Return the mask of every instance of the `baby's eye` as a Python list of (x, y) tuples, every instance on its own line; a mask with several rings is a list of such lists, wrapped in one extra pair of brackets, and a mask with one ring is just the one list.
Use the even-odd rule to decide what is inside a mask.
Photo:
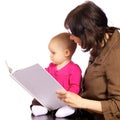
[(55, 52), (50, 52), (53, 54), (55, 54)]

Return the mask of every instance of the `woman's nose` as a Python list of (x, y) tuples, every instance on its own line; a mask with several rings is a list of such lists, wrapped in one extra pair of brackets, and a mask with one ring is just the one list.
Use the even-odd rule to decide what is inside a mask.
[(73, 40), (74, 40), (74, 35), (70, 35), (70, 39)]

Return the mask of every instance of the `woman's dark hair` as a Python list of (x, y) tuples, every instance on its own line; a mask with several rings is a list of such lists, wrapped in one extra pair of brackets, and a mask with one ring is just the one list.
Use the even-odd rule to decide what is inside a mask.
[(83, 51), (89, 51), (91, 48), (93, 52), (93, 56), (97, 56), (99, 53), (100, 48), (101, 50), (101, 43), (103, 42), (104, 36), (106, 32), (111, 32), (113, 33), (116, 28), (112, 27), (108, 27), (108, 21), (106, 15), (102, 10), (102, 9), (97, 6), (97, 5), (90, 1), (88, 1), (78, 6), (71, 11), (67, 16), (65, 20), (64, 25), (66, 29), (70, 29), (71, 33), (76, 36), (80, 38), (82, 42), (82, 43), (81, 47), (85, 50)]

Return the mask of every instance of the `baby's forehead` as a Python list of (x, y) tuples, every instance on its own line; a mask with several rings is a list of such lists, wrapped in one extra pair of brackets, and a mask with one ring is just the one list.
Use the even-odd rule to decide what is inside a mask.
[(55, 49), (59, 48), (63, 50), (63, 49), (67, 49), (68, 47), (67, 43), (62, 40), (58, 39), (52, 39), (49, 44), (48, 47), (50, 49)]
[(70, 40), (71, 39), (62, 37), (58, 37), (53, 39), (52, 38), (51, 43), (61, 44), (68, 45), (70, 41)]
[(64, 41), (60, 40), (53, 40), (52, 42), (51, 40), (50, 46), (55, 47), (67, 47), (67, 45)]

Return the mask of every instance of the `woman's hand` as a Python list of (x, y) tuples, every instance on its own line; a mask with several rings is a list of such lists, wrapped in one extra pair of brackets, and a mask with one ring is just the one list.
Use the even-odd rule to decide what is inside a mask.
[(66, 105), (76, 108), (81, 108), (81, 102), (82, 98), (78, 95), (74, 93), (62, 90), (58, 90), (56, 93), (58, 94), (58, 98), (63, 101)]
[(88, 109), (99, 113), (102, 113), (102, 108), (101, 103), (102, 102), (93, 100), (85, 99), (74, 93), (62, 90), (58, 90), (56, 93), (58, 94), (58, 98), (62, 100), (66, 105), (76, 108)]

